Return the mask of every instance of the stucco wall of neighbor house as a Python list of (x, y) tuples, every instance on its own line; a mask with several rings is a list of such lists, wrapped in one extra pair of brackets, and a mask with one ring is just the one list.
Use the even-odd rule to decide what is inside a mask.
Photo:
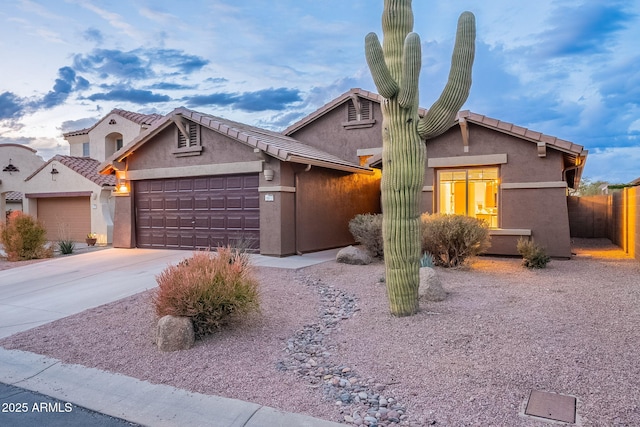
[(65, 137), (65, 138), (69, 144), (69, 155), (76, 157), (83, 157), (83, 145), (85, 142), (89, 142), (89, 134), (84, 134), (80, 135), (77, 135)]
[[(6, 202), (6, 193), (10, 191), (25, 192), (25, 179), (46, 162), (40, 156), (36, 154), (36, 151), (26, 146), (18, 144), (0, 144), (0, 210), (3, 214), (0, 217), (0, 222), (4, 222), (5, 218), (4, 212), (10, 208)], [(14, 172), (3, 171), (10, 163), (19, 170)]]
[[(103, 161), (114, 153), (116, 148), (116, 143), (115, 138), (120, 137), (112, 134), (120, 134), (125, 145), (139, 135), (141, 131), (141, 126), (115, 113), (111, 113), (104, 118), (89, 132), (90, 150), (90, 157), (98, 160)], [(113, 120), (116, 124), (108, 124)], [(80, 151), (80, 156), (82, 155), (82, 151)]]
[(373, 117), (376, 122), (373, 127), (354, 129), (345, 129), (343, 123), (347, 121), (348, 107), (350, 101), (339, 106), (293, 133), (290, 136), (302, 142), (320, 149), (343, 159), (357, 164), (359, 159), (357, 153), (358, 149), (381, 148), (382, 144), (381, 128), (382, 124), (382, 114), (379, 103), (373, 102)]
[[(113, 222), (110, 216), (110, 212), (113, 208), (114, 201), (112, 197), (110, 188), (106, 189), (99, 185), (94, 183), (61, 163), (54, 160), (35, 175), (25, 182), (24, 196), (27, 201), (24, 205), (24, 212), (37, 218), (37, 197), (27, 197), (35, 194), (44, 197), (65, 197), (65, 193), (72, 194), (90, 192), (91, 228), (87, 233), (92, 232), (98, 234), (98, 243), (111, 243), (113, 236)], [(54, 175), (50, 174), (53, 167), (59, 172)]]
[(356, 215), (362, 213), (380, 213), (380, 175), (352, 174), (320, 168), (313, 168), (309, 171), (297, 174), (296, 212), (298, 228), (297, 235), (297, 252), (308, 252), (350, 245), (354, 243), (353, 237), (349, 231), (348, 226), (349, 221)]
[[(454, 127), (442, 135), (427, 142), (427, 162), (434, 162), (454, 168), (499, 165), (500, 185), (498, 196), (499, 210), (499, 227), (502, 234), (493, 233), (492, 245), (488, 253), (503, 255), (517, 255), (516, 241), (529, 230), (532, 238), (546, 248), (549, 255), (563, 258), (571, 256), (566, 186), (563, 182), (563, 158), (561, 153), (548, 147), (546, 151), (546, 157), (539, 157), (537, 144), (469, 123), (469, 151), (465, 153), (459, 127)], [(425, 176), (422, 205), (426, 212), (432, 212), (437, 209), (438, 188), (435, 184), (437, 168), (427, 166)]]

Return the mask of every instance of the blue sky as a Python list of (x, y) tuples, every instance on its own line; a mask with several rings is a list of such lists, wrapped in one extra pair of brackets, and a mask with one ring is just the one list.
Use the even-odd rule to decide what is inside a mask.
[[(22, 143), (37, 149), (44, 159), (69, 152), (61, 133), (89, 126), (114, 108), (164, 114), (179, 106), (278, 131), (354, 86), (375, 91), (364, 57), (364, 36), (372, 30), (381, 36), (382, 0), (180, 0), (131, 0), (127, 1), (77, 0), (17, 0), (0, 4), (0, 142)], [(414, 2), (415, 28), (423, 43), (423, 66), (420, 82), (420, 105), (429, 108), (446, 82), (457, 18), (463, 10), (473, 11), (477, 21), (477, 46), (471, 94), (463, 108), (584, 145), (590, 152), (583, 177), (620, 183), (640, 177), (640, 1), (540, 0), (534, 2), (495, 0), (488, 2), (418, 0)]]

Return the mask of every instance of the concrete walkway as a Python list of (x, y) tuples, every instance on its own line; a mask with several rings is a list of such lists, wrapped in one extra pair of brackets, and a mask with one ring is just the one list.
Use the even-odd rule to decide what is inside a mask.
[[(218, 426), (222, 427), (243, 426), (275, 426), (336, 427), (338, 424), (297, 414), (287, 413), (252, 403), (191, 392), (164, 385), (157, 385), (121, 375), (76, 365), (63, 364), (58, 360), (31, 353), (0, 348), (0, 382), (30, 390), (98, 412), (148, 426)], [(155, 276), (167, 266), (178, 262), (192, 253), (185, 251), (130, 249), (110, 249), (53, 259), (0, 272), (0, 337), (4, 337), (155, 287)], [(276, 258), (252, 255), (254, 265), (260, 266), (296, 269), (334, 259), (337, 249), (299, 256)]]

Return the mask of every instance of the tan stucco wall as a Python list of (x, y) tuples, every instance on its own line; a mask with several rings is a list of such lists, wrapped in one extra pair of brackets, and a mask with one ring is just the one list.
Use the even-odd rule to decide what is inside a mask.
[[(86, 142), (90, 142), (90, 157), (99, 161), (103, 161), (115, 152), (115, 139), (122, 137), (124, 146), (130, 142), (140, 134), (142, 127), (138, 124), (118, 114), (110, 113), (98, 122), (94, 128), (86, 135), (72, 136), (66, 138), (70, 145), (70, 156), (82, 157), (83, 153), (82, 143)], [(109, 124), (110, 120), (115, 120), (116, 124)]]
[[(549, 255), (556, 257), (571, 257), (566, 187), (560, 187), (562, 183), (563, 158), (560, 152), (547, 147), (546, 157), (538, 157), (537, 144), (472, 124), (469, 124), (469, 151), (465, 154), (460, 130), (457, 126), (427, 143), (427, 159), (455, 158), (463, 164), (465, 158), (483, 158), (477, 156), (490, 156), (498, 154), (506, 154), (507, 163), (499, 164), (500, 174), (500, 187), (498, 196), (499, 210), (499, 227), (503, 229), (530, 229), (532, 238), (546, 248)], [(434, 212), (439, 189), (434, 188), (436, 169), (426, 167), (424, 186), (431, 191), (423, 191), (423, 208), (428, 212)], [(489, 253), (494, 254), (517, 255), (516, 244), (519, 236), (495, 236)], [(559, 185), (549, 188), (502, 188), (510, 185), (527, 184), (532, 187), (550, 185)]]
[[(0, 222), (5, 222), (5, 214), (7, 210), (22, 210), (22, 203), (6, 203), (6, 193), (12, 191), (25, 193), (25, 184), (24, 180), (45, 163), (43, 159), (33, 150), (29, 147), (17, 144), (0, 144)], [(9, 165), (9, 162), (20, 170), (17, 172), (3, 172), (2, 170)]]
[[(26, 182), (24, 194), (57, 194), (62, 195), (66, 193), (91, 192), (90, 202), (91, 216), (91, 231), (98, 235), (98, 243), (112, 243), (113, 234), (113, 220), (111, 214), (113, 201), (110, 188), (104, 188), (96, 184), (57, 161), (54, 160)], [(27, 199), (24, 205), (24, 211), (37, 218), (37, 202)], [(51, 171), (54, 167), (59, 173), (55, 175), (55, 182), (52, 178)]]
[(348, 103), (342, 104), (311, 123), (290, 135), (294, 138), (309, 145), (316, 147), (350, 162), (358, 163), (357, 149), (382, 148), (382, 114), (379, 104), (373, 102), (373, 117), (376, 122), (373, 127), (357, 129), (345, 129), (341, 124), (347, 121)]
[(362, 213), (380, 213), (380, 175), (351, 174), (319, 168), (313, 168), (308, 172), (298, 174), (296, 209), (296, 215), (298, 220), (297, 245), (298, 252), (308, 252), (354, 244), (354, 239), (348, 229), (348, 223), (356, 215)]

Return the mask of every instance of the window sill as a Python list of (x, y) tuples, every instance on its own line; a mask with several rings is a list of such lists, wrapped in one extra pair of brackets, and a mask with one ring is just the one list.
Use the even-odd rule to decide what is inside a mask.
[(181, 157), (196, 156), (201, 155), (203, 148), (202, 146), (195, 146), (191, 147), (186, 147), (177, 149), (171, 152), (176, 157)]
[(368, 128), (372, 127), (375, 125), (376, 121), (375, 119), (371, 119), (369, 120), (351, 121), (347, 122), (343, 122), (342, 125), (346, 131), (347, 130), (353, 129)]

